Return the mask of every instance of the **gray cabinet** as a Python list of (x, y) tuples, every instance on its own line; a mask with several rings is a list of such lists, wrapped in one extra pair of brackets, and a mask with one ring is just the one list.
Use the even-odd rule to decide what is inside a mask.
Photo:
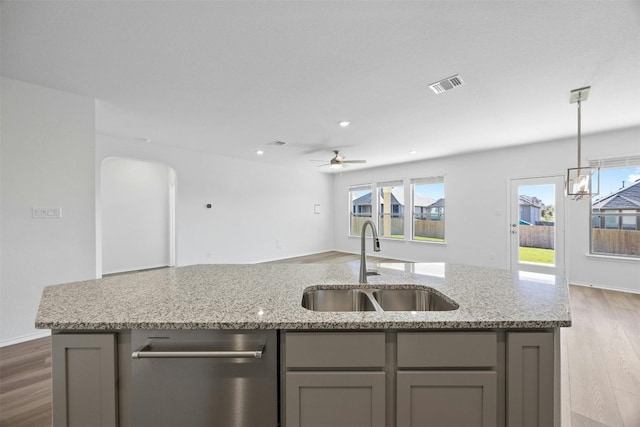
[(397, 397), (396, 410), (398, 427), (420, 426), (455, 427), (461, 426), (494, 427), (498, 426), (498, 341), (496, 332), (399, 332), (397, 336)]
[(507, 332), (507, 426), (519, 427), (554, 426), (554, 337), (552, 332)]
[(497, 373), (492, 371), (402, 371), (397, 373), (397, 427), (417, 426), (450, 427), (466, 426), (491, 427), (497, 426)]
[(282, 353), (284, 395), (282, 412), (285, 427), (384, 427), (386, 410), (385, 332), (286, 332), (282, 334), (283, 349)]
[(286, 410), (286, 427), (385, 427), (385, 372), (287, 372), (286, 377), (287, 403)]
[(52, 339), (53, 427), (104, 427), (117, 426), (117, 373), (116, 340), (115, 334), (53, 334)]

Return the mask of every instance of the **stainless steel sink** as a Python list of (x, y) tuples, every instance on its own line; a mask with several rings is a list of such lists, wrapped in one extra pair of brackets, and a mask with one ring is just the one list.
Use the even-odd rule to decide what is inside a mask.
[(309, 288), (304, 291), (302, 301), (302, 306), (307, 309), (315, 311), (336, 312), (365, 311), (375, 311), (379, 312), (390, 311), (442, 311), (455, 310), (459, 307), (457, 303), (437, 293), (434, 289), (417, 285), (410, 288), (389, 287), (343, 288)]
[(376, 307), (372, 303), (370, 299), (366, 293), (361, 292), (356, 289), (315, 289), (313, 290), (307, 290), (303, 293), (302, 306), (308, 309), (316, 311), (375, 311)]
[(384, 289), (373, 291), (373, 295), (381, 307), (385, 311), (446, 311), (455, 310), (459, 307), (456, 303), (450, 302), (445, 299), (441, 296), (428, 290), (422, 289)]

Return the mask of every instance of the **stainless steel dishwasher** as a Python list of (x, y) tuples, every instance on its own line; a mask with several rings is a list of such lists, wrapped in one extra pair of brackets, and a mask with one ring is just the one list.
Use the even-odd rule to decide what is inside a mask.
[(132, 333), (132, 380), (132, 425), (138, 427), (150, 426), (183, 427), (209, 426), (230, 427), (278, 427), (277, 331), (136, 330)]

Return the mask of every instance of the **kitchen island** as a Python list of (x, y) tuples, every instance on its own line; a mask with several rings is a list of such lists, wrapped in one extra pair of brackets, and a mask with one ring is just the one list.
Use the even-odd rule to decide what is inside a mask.
[[(454, 311), (383, 311), (321, 312), (302, 308), (302, 295), (307, 288), (358, 288), (358, 263), (329, 264), (197, 265), (114, 276), (95, 280), (45, 287), (36, 321), (37, 328), (53, 329), (54, 354), (56, 340), (107, 338), (113, 341), (113, 360), (105, 365), (98, 382), (104, 387), (104, 377), (115, 376), (112, 404), (101, 405), (106, 417), (121, 426), (131, 425), (132, 398), (132, 336), (139, 331), (275, 331), (279, 339), (278, 363), (280, 391), (280, 424), (287, 427), (307, 424), (305, 419), (335, 424), (343, 414), (345, 424), (355, 422), (375, 426), (411, 425), (452, 399), (462, 405), (452, 409), (463, 417), (452, 419), (484, 426), (520, 425), (525, 420), (543, 426), (559, 423), (559, 328), (570, 326), (568, 285), (563, 277), (442, 263), (390, 263), (373, 265), (380, 274), (369, 277), (369, 288), (426, 287), (458, 305)], [(69, 360), (62, 360), (58, 366), (54, 358), (54, 421), (60, 411), (70, 412), (71, 384), (56, 384), (57, 372), (71, 365)], [(337, 406), (336, 398), (347, 405), (339, 411), (326, 411)], [(63, 344), (61, 354), (69, 355), (70, 344)], [(65, 413), (63, 425), (68, 424), (71, 415)], [(100, 396), (113, 394), (102, 390)]]

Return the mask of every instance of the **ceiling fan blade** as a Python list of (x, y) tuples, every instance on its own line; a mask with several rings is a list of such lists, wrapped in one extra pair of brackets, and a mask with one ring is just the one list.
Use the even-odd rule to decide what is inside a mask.
[[(332, 146), (327, 143), (323, 144), (299, 144), (299, 145), (308, 147), (308, 149), (302, 153), (306, 155), (321, 152), (335, 152), (335, 150), (340, 150), (345, 148), (349, 148), (357, 146), (357, 144), (342, 145), (338, 148), (339, 147)], [(326, 142), (329, 142), (329, 139), (326, 139)]]
[(321, 167), (328, 166), (332, 165), (330, 163), (326, 163), (326, 164), (317, 165), (316, 167)]
[(366, 163), (366, 160), (345, 160), (342, 163), (360, 164), (362, 164)]

